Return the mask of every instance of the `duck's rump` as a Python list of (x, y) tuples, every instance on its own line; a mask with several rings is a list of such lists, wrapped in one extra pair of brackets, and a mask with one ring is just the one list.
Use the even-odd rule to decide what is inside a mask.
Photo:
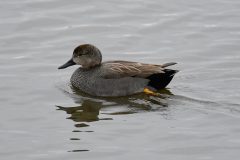
[(155, 89), (155, 90), (159, 90), (165, 88), (171, 81), (174, 76), (178, 71), (179, 70), (165, 69), (164, 68), (164, 73), (161, 73), (153, 74), (147, 77), (150, 81), (149, 80), (148, 86), (149, 86)]

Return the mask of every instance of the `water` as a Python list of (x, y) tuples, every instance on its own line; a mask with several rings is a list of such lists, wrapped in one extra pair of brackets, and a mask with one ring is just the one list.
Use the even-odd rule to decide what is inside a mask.
[[(18, 159), (125, 159), (216, 159), (220, 160), (231, 159), (238, 159), (240, 155), (240, 128), (239, 124), (240, 114), (240, 87), (239, 83), (240, 77), (239, 63), (240, 59), (240, 14), (239, 10), (240, 2), (235, 0), (208, 0), (196, 1), (186, 0), (182, 1), (176, 0), (164, 1), (158, 0), (88, 1), (39, 0), (5, 1), (1, 0), (0, 5), (0, 94), (1, 107), (0, 118), (0, 157), (5, 160)], [(56, 68), (69, 59), (74, 48), (78, 45), (85, 43), (95, 44), (102, 52), (105, 60), (112, 60), (117, 59), (159, 64), (174, 61), (179, 63), (174, 68), (181, 70), (176, 76), (166, 90), (161, 91), (162, 97), (154, 97), (141, 94), (129, 97), (111, 98), (99, 98), (89, 97), (72, 88), (69, 84), (69, 79), (76, 66), (60, 71)]]

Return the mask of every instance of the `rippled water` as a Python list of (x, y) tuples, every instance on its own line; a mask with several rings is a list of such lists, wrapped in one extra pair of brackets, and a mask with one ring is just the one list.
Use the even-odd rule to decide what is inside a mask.
[[(240, 58), (240, 1), (234, 0), (204, 0), (200, 1), (186, 0), (171, 0), (167, 1), (155, 0), (90, 1), (78, 0), (65, 1), (61, 0), (12, 0), (10, 1), (0, 1), (0, 97), (1, 104), (0, 119), (0, 159), (25, 159), (119, 159), (208, 159), (238, 159), (240, 155), (240, 128), (239, 124), (240, 116), (240, 70), (239, 66)], [(84, 43), (90, 43), (98, 46), (103, 53), (104, 60), (118, 59), (160, 64), (166, 62), (175, 61), (179, 63), (174, 68), (182, 70), (176, 76), (166, 90), (161, 91), (162, 97), (153, 97), (142, 94), (128, 97), (112, 98), (99, 98), (89, 97), (71, 87), (68, 80), (77, 66), (60, 71), (56, 68), (70, 58), (73, 49), (78, 45)]]

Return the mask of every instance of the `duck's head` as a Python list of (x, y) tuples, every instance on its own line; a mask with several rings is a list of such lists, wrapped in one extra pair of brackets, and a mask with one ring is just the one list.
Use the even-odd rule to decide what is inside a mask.
[(80, 65), (84, 68), (91, 68), (95, 66), (100, 65), (102, 60), (102, 56), (100, 50), (94, 46), (90, 44), (84, 44), (79, 46), (74, 49), (72, 57), (69, 61), (62, 65), (63, 66), (58, 67), (58, 69), (63, 69), (76, 64)]

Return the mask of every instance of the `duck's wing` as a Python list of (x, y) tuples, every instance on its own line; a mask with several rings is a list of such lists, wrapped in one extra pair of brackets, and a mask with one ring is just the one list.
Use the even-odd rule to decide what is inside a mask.
[(108, 62), (103, 62), (102, 65), (104, 72), (102, 73), (102, 77), (105, 78), (109, 79), (114, 78), (133, 77), (145, 78), (151, 75), (161, 73), (165, 73), (164, 70), (164, 68), (172, 65), (177, 64), (172, 62), (171, 63), (167, 63), (162, 65), (148, 64), (141, 63), (137, 62), (123, 61), (106, 61)]

